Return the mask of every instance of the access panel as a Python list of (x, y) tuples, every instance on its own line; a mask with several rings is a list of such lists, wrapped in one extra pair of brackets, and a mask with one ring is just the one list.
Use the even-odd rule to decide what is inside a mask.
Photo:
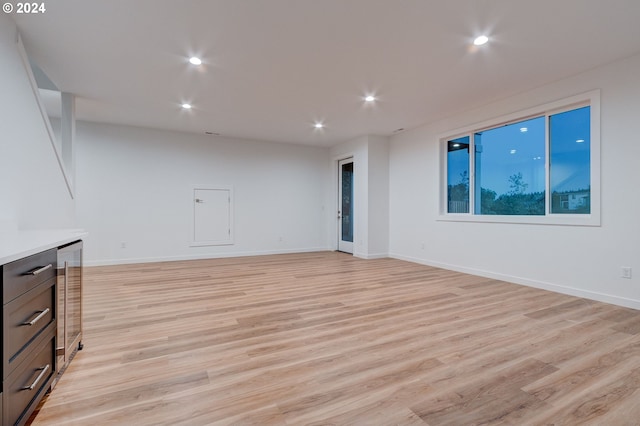
[(228, 188), (194, 188), (193, 193), (193, 245), (208, 245), (229, 244), (233, 244), (232, 223), (232, 191)]

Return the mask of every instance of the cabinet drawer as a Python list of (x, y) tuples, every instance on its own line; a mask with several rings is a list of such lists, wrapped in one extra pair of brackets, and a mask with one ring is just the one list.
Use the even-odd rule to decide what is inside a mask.
[(9, 375), (15, 366), (21, 363), (28, 354), (27, 348), (32, 340), (42, 333), (45, 328), (55, 320), (55, 279), (50, 279), (5, 305), (3, 310), (4, 334), (3, 339), (4, 343), (3, 376)]
[(14, 371), (4, 382), (4, 425), (24, 424), (39, 402), (47, 391), (54, 374), (55, 338), (52, 332), (50, 338), (42, 342), (34, 348), (29, 357), (21, 364)]
[(56, 248), (3, 265), (2, 269), (3, 271), (3, 303), (6, 304), (44, 281), (56, 277), (57, 252)]

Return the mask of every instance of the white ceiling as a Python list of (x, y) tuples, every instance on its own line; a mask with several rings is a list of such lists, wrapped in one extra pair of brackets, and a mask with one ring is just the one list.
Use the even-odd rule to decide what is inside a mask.
[[(47, 0), (44, 15), (14, 15), (28, 52), (61, 90), (77, 94), (77, 112), (79, 119), (200, 133), (208, 131), (241, 138), (329, 146), (366, 134), (390, 135), (398, 128), (407, 129), (512, 95), (589, 69), (640, 52), (640, 0), (215, 0)], [(472, 39), (483, 32), (491, 37), (490, 43), (474, 52), (470, 47)], [(375, 105), (365, 105), (361, 97), (374, 92), (379, 98)], [(196, 68), (187, 63), (190, 55), (201, 56), (205, 64)], [(192, 111), (182, 111), (179, 105), (186, 100), (194, 105)], [(313, 123), (319, 120), (327, 124), (324, 130), (314, 130)]]

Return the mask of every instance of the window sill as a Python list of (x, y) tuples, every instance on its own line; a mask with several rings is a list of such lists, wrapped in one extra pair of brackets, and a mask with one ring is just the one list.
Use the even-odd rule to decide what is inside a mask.
[(547, 225), (572, 226), (586, 226), (597, 227), (601, 226), (600, 217), (594, 214), (586, 215), (569, 215), (569, 214), (541, 216), (525, 216), (493, 215), (450, 214), (442, 214), (438, 216), (437, 221), (450, 222), (466, 222), (489, 223), (518, 224)]

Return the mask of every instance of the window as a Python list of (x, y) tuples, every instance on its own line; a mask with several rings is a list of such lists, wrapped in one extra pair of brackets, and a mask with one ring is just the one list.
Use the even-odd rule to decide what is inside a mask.
[(453, 140), (447, 142), (447, 162), (448, 166), (447, 173), (447, 213), (469, 213), (469, 155), (470, 137), (467, 136)]
[(551, 204), (551, 213), (562, 214), (590, 214), (590, 206), (590, 109), (589, 106), (549, 116), (549, 122), (551, 166), (550, 171)]
[(545, 215), (545, 195), (545, 120), (543, 116), (491, 129), (474, 133), (475, 157), (475, 194), (474, 213), (480, 215)]
[(441, 219), (448, 220), (530, 223), (599, 225), (599, 177), (599, 92), (595, 91), (584, 95), (515, 114), (459, 132), (454, 132), (456, 136), (442, 138), (444, 167), (443, 179), (445, 184)]

